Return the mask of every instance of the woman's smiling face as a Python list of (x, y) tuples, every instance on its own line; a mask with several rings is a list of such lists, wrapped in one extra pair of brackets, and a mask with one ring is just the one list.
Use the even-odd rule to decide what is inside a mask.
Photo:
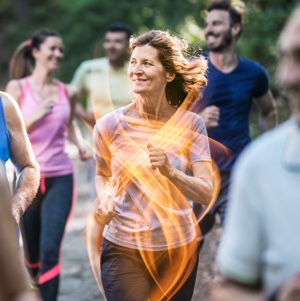
[(168, 82), (167, 77), (168, 74), (161, 63), (158, 57), (157, 50), (153, 47), (149, 45), (135, 47), (132, 53), (128, 70), (128, 75), (131, 82), (132, 91), (137, 94), (144, 95), (150, 95), (154, 93), (160, 93), (165, 90), (167, 82)]
[(42, 64), (50, 71), (54, 71), (60, 67), (64, 54), (63, 49), (64, 49), (62, 40), (60, 37), (52, 36), (51, 36), (46, 38), (44, 42), (40, 45), (39, 49), (34, 48), (32, 53), (36, 61), (36, 62), (40, 62)]

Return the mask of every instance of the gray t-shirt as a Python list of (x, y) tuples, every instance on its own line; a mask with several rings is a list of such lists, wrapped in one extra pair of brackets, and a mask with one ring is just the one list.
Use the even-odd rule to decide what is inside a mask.
[(151, 170), (147, 147), (148, 142), (153, 146), (163, 148), (166, 152), (171, 165), (187, 174), (192, 175), (191, 170), (192, 163), (200, 161), (211, 161), (206, 130), (203, 120), (197, 115), (191, 112), (184, 111), (175, 123), (168, 123), (163, 128), (162, 125), (153, 126), (149, 123), (145, 124), (124, 115), (123, 110), (119, 109), (98, 120), (94, 129), (94, 141), (95, 157), (98, 167), (107, 174), (111, 174), (113, 182), (118, 188), (119, 193), (114, 196), (115, 209), (117, 213), (115, 217), (105, 229), (104, 237), (112, 242), (125, 247), (153, 251), (157, 251), (180, 247), (189, 243), (195, 238), (195, 233), (192, 209), (187, 199), (169, 179), (161, 175), (159, 170)]

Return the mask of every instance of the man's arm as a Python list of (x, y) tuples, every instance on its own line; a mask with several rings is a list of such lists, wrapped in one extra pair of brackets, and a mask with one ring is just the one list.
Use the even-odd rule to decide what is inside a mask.
[(94, 113), (92, 112), (87, 112), (79, 102), (78, 101), (75, 105), (75, 115), (81, 120), (89, 125), (93, 127), (95, 124), (95, 120)]
[(210, 292), (210, 296), (209, 301), (274, 301), (296, 301), (300, 300), (300, 274), (296, 274), (296, 275), (287, 280), (283, 285), (271, 294), (263, 293), (259, 286), (247, 286), (232, 280), (225, 276), (219, 276), (217, 280), (214, 283)]
[[(82, 62), (75, 72), (72, 81), (71, 80), (71, 85), (76, 87), (78, 91), (78, 94), (79, 98), (84, 97), (86, 97), (89, 92), (86, 86), (86, 75), (88, 66), (88, 62)], [(88, 125), (93, 127), (95, 123), (95, 120), (93, 112), (87, 112), (86, 110), (79, 101), (75, 104), (75, 115), (81, 120)]]
[(219, 107), (213, 105), (211, 106), (207, 106), (203, 111), (199, 112), (199, 115), (203, 120), (206, 126), (206, 128), (211, 128), (216, 127), (219, 125), (220, 111)]
[(260, 289), (258, 285), (245, 285), (232, 280), (225, 276), (219, 276), (215, 281), (211, 289), (210, 297), (210, 301), (263, 301), (263, 294)]
[(5, 118), (10, 137), (11, 159), (17, 170), (18, 174), (18, 179), (15, 192), (12, 199), (12, 212), (17, 224), (20, 218), (32, 201), (36, 194), (39, 184), (40, 175), (39, 168), (33, 153), (25, 128), (21, 112), (15, 100), (7, 93), (0, 93), (3, 103)]
[(79, 127), (74, 119), (74, 115), (75, 107), (78, 101), (78, 94), (77, 90), (74, 86), (68, 85), (66, 85), (66, 92), (68, 96), (70, 102), (71, 112), (69, 121), (68, 126), (68, 139), (78, 148), (79, 154), (81, 160), (86, 160), (90, 158), (90, 156), (85, 146), (84, 145), (82, 135)]
[(275, 128), (278, 122), (277, 114), (277, 110), (275, 101), (270, 90), (268, 90), (265, 94), (260, 97), (254, 99), (255, 102), (260, 112), (260, 129), (261, 133), (263, 133), (269, 130)]

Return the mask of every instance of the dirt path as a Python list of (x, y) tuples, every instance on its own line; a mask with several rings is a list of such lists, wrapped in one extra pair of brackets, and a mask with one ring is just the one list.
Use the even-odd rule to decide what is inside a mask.
[(215, 257), (217, 248), (218, 248), (221, 231), (220, 225), (216, 225), (213, 229), (207, 236), (205, 243), (202, 250), (200, 254), (199, 261), (197, 277), (192, 301), (208, 301), (208, 296), (209, 290), (211, 286), (217, 271), (215, 263)]

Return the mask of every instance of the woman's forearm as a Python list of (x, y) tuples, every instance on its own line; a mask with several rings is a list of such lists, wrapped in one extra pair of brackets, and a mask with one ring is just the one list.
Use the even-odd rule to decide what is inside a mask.
[(213, 187), (211, 177), (205, 173), (204, 173), (203, 177), (190, 176), (173, 167), (172, 172), (168, 178), (185, 196), (191, 200), (204, 205), (208, 205), (212, 199), (213, 191)]

